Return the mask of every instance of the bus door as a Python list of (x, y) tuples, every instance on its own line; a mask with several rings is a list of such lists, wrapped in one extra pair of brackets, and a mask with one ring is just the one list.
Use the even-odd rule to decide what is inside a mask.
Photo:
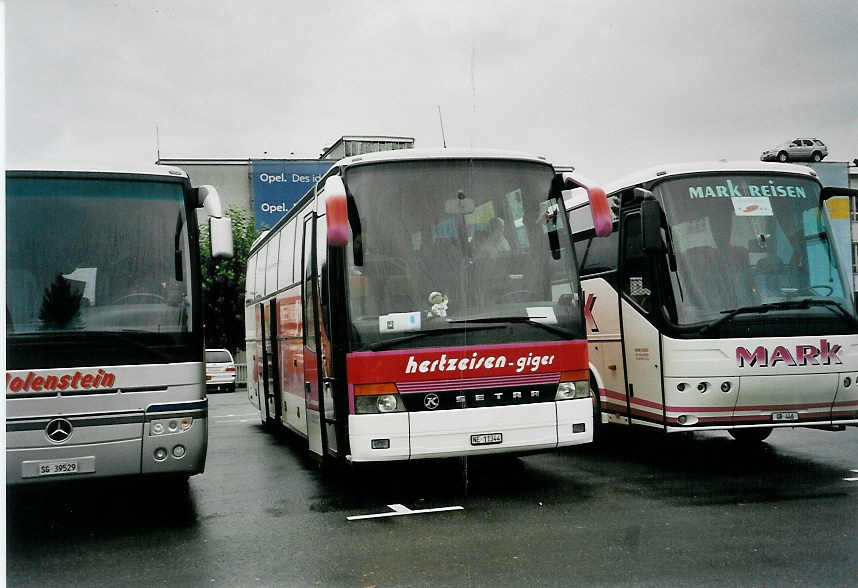
[(323, 398), (320, 394), (321, 370), (321, 360), (319, 348), (318, 284), (316, 268), (315, 225), (315, 213), (310, 212), (304, 219), (303, 228), (303, 245), (302, 262), (303, 274), (301, 291), (303, 315), (304, 392), (306, 402), (307, 432), (309, 449), (314, 454), (324, 456), (327, 448), (326, 427), (322, 427)]
[(279, 343), (280, 327), (279, 314), (277, 310), (277, 300), (272, 298), (269, 302), (268, 322), (269, 330), (269, 344), (266, 349), (265, 358), (268, 369), (267, 385), (270, 397), (270, 403), (273, 407), (273, 414), (269, 406), (269, 413), (279, 425), (282, 421), (282, 400), (279, 355), (280, 347)]
[[(251, 405), (257, 408), (261, 412), (264, 422), (264, 410), (261, 399), (261, 362), (258, 355), (260, 348), (260, 332), (261, 322), (259, 317), (260, 313), (260, 305), (255, 305), (246, 310), (246, 323), (248, 326), (246, 349), (247, 355), (247, 385), (248, 397)], [(250, 317), (252, 313), (252, 320)]]
[(652, 320), (656, 306), (655, 294), (657, 286), (655, 282), (654, 259), (642, 251), (640, 212), (633, 211), (625, 214), (622, 222), (620, 272), (621, 318), (624, 356), (626, 371), (626, 398), (630, 419), (640, 424), (663, 425), (665, 412), (662, 382), (660, 335)]
[(268, 303), (260, 303), (258, 306), (259, 310), (261, 339), (259, 353), (259, 376), (257, 381), (261, 383), (260, 409), (265, 425), (271, 425), (274, 421), (276, 413), (275, 390), (274, 385), (276, 366), (272, 362), (273, 351), (276, 346), (276, 338), (272, 336), (274, 329), (270, 324), (276, 321), (276, 313), (272, 312)]

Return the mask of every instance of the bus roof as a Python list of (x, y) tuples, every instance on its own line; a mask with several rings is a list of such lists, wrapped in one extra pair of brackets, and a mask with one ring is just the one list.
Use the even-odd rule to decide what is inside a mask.
[(7, 166), (7, 172), (17, 173), (35, 172), (55, 174), (67, 173), (82, 174), (91, 174), (120, 175), (124, 174), (135, 175), (163, 176), (173, 178), (188, 179), (187, 173), (183, 170), (174, 166), (151, 164), (121, 166), (114, 164), (66, 162), (62, 163), (11, 164)]
[(606, 188), (606, 194), (611, 194), (626, 188), (657, 180), (662, 180), (668, 177), (698, 173), (709, 173), (726, 172), (730, 173), (743, 172), (771, 172), (804, 175), (816, 178), (817, 174), (814, 170), (806, 166), (800, 165), (771, 162), (753, 161), (713, 161), (711, 162), (698, 162), (671, 164), (657, 166), (635, 172), (611, 183)]
[(436, 159), (509, 159), (535, 162), (545, 164), (549, 163), (544, 156), (511, 151), (487, 149), (443, 148), (433, 149), (405, 149), (375, 152), (347, 157), (338, 161), (334, 166), (343, 169), (356, 165), (379, 162)]

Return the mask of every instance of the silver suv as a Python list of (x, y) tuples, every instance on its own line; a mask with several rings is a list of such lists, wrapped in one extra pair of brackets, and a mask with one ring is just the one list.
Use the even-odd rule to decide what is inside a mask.
[(810, 161), (819, 162), (828, 155), (828, 148), (823, 142), (815, 138), (798, 138), (788, 142), (784, 143), (768, 150), (763, 151), (760, 158), (763, 161), (778, 161), (782, 162), (795, 161)]

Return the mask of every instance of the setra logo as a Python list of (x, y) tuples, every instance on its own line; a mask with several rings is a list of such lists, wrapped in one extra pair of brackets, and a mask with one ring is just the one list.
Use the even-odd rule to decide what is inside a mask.
[(768, 348), (759, 345), (753, 352), (744, 347), (736, 347), (736, 360), (738, 367), (774, 367), (779, 363), (789, 366), (822, 365), (843, 364), (838, 355), (841, 345), (831, 345), (827, 340), (822, 339), (819, 346), (807, 345), (796, 345), (793, 352), (783, 346), (777, 346), (770, 352)]

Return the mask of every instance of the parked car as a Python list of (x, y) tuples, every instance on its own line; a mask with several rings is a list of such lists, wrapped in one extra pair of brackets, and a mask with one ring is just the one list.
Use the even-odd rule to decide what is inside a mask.
[(206, 387), (208, 392), (217, 391), (235, 392), (236, 367), (232, 355), (227, 349), (205, 349), (206, 373)]
[(825, 158), (828, 154), (828, 148), (823, 142), (815, 138), (798, 138), (788, 142), (784, 143), (762, 152), (760, 159), (763, 161), (778, 161), (782, 162), (795, 161), (811, 161), (818, 162)]

